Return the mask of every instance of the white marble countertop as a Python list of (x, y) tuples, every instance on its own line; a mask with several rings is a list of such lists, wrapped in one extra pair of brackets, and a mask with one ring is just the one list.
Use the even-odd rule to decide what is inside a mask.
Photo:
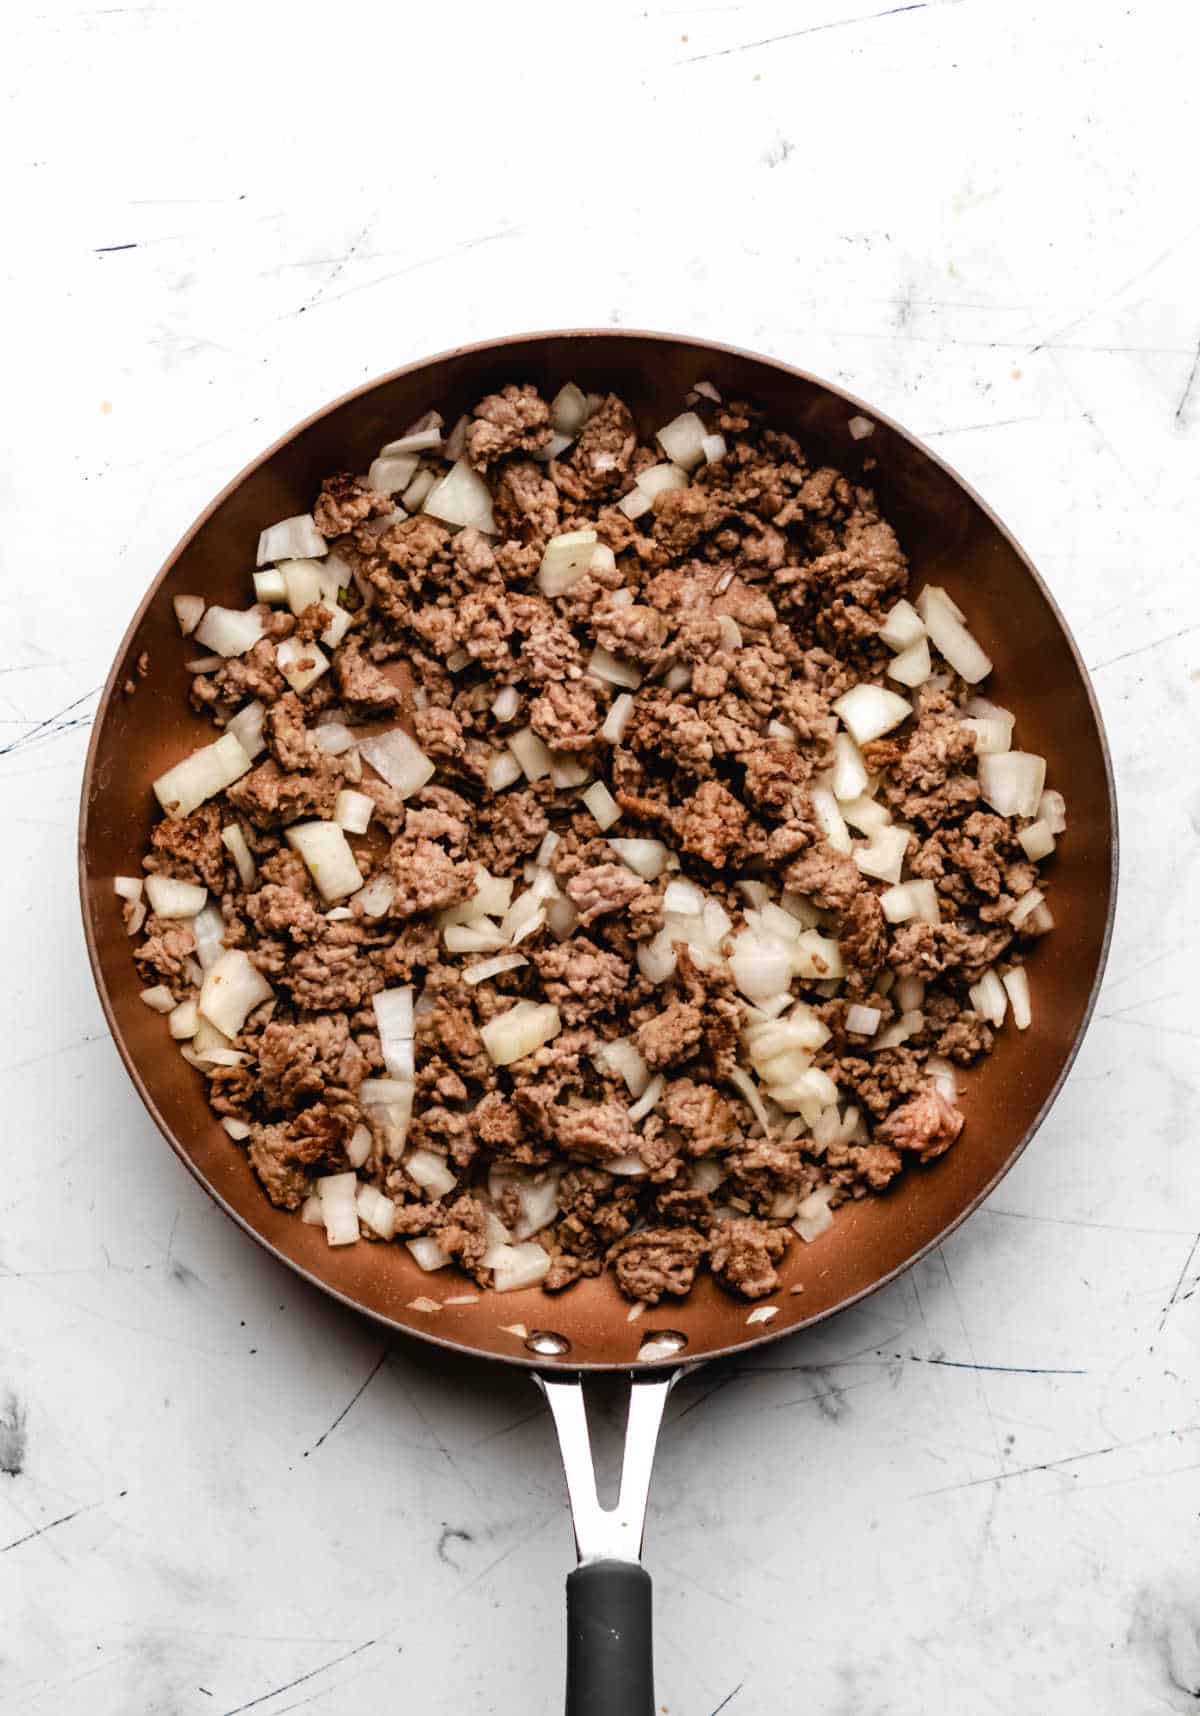
[(1200, 228), (1181, 168), (1195, 137), (1196, 86), (1185, 15), (1164, 3), (932, 0), (876, 9), (853, 0), (424, 7), (178, 0), (123, 6), (40, 0), (5, 21), (4, 449), (0, 464), (0, 776), (6, 967), (0, 1007), (6, 1130), (0, 1210), (0, 1711), (32, 1716), (235, 1716), (509, 1713), (560, 1709), (561, 1586), (571, 1535), (548, 1420), (523, 1377), (442, 1364), (321, 1299), (242, 1238), (164, 1149), (117, 1063), (86, 969), (72, 877), (77, 785), (96, 694), (128, 616), (167, 549), (227, 477), (301, 415), (368, 376), (454, 343), (516, 329), (596, 323), (688, 330), (772, 352), (841, 382), (927, 437), (997, 508), (1042, 568), (1093, 670), (1115, 755), (1125, 834), (1121, 912), (1099, 1013), (1055, 1113), (1013, 1174), (943, 1251), (859, 1310), (723, 1375), (702, 1371), (670, 1405), (646, 1541), (657, 1592), (659, 1702), (672, 1714), (1128, 1716), (1195, 1709), (1200, 1683), (1200, 1157), (1194, 1108), (1200, 636), (1195, 545), (1200, 525)]

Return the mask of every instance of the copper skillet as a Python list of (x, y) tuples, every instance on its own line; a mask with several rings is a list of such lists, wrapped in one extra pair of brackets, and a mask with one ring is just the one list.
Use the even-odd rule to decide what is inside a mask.
[[(1079, 653), (1041, 577), (999, 521), (959, 477), (895, 423), (811, 375), (734, 348), (669, 335), (588, 330), (523, 336), (454, 350), (371, 382), (306, 420), (240, 474), (193, 525), (154, 580), (126, 633), (99, 706), (83, 783), (78, 855), (85, 934), (96, 983), (116, 1046), (149, 1113), (184, 1164), (242, 1229), (309, 1281), (388, 1326), (445, 1348), (525, 1367), (549, 1398), (562, 1448), (581, 1566), (568, 1578), (568, 1716), (648, 1716), (653, 1708), (649, 1579), (639, 1562), (650, 1469), (664, 1404), (681, 1367), (779, 1339), (849, 1306), (907, 1269), (970, 1215), (1022, 1152), (1059, 1091), (1085, 1031), (1104, 967), (1115, 901), (1117, 831), (1110, 763), (1098, 710)], [(728, 398), (750, 398), (802, 442), (814, 462), (826, 462), (873, 485), (911, 560), (916, 584), (930, 578), (959, 598), (995, 661), (997, 695), (1017, 712), (1021, 747), (1048, 756), (1050, 779), (1068, 794), (1070, 829), (1053, 864), (1055, 931), (1030, 958), (1037, 1022), (1027, 1034), (1002, 1033), (992, 1057), (966, 1077), (968, 1126), (960, 1145), (927, 1169), (908, 1175), (896, 1194), (845, 1207), (829, 1233), (788, 1255), (774, 1321), (747, 1325), (748, 1307), (704, 1280), (687, 1301), (633, 1323), (610, 1279), (587, 1281), (554, 1299), (536, 1290), (425, 1312), (412, 1309), (414, 1298), (450, 1295), (399, 1247), (327, 1248), (321, 1232), (272, 1207), (204, 1102), (200, 1079), (166, 1044), (161, 1019), (145, 1008), (112, 891), (113, 874), (136, 872), (153, 817), (148, 782), (209, 733), (185, 705), (182, 665), (192, 651), (173, 620), (172, 595), (195, 591), (232, 606), (245, 606), (250, 552), (262, 525), (309, 508), (325, 473), (362, 468), (398, 428), (435, 404), (449, 420), (507, 380), (533, 380), (545, 392), (572, 378), (587, 390), (614, 390), (630, 403), (645, 433), (679, 409), (686, 390), (705, 376)], [(614, 1511), (598, 1507), (581, 1380), (595, 1371), (624, 1373), (632, 1384), (620, 1499)], [(638, 1359), (647, 1339), (670, 1330), (660, 1359)], [(847, 424), (858, 413), (874, 421), (874, 433), (856, 441)], [(144, 651), (150, 663), (133, 696), (122, 693)], [(532, 1331), (524, 1342), (500, 1326), (518, 1323)]]

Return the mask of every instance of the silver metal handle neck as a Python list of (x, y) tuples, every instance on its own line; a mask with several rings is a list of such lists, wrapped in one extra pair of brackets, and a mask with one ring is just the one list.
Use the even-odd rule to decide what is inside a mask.
[(546, 1397), (555, 1423), (565, 1473), (580, 1564), (598, 1560), (640, 1561), (650, 1481), (658, 1436), (667, 1399), (681, 1371), (677, 1370), (665, 1376), (632, 1377), (618, 1499), (615, 1508), (603, 1509), (598, 1499), (592, 1450), (581, 1379), (538, 1374), (536, 1379)]

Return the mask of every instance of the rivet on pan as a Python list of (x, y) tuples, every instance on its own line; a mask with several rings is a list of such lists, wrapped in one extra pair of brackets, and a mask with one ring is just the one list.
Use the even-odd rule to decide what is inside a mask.
[(546, 1330), (535, 1330), (527, 1338), (524, 1343), (527, 1349), (541, 1356), (563, 1356), (570, 1351), (570, 1341), (564, 1336), (554, 1331)]
[(671, 1357), (681, 1352), (687, 1346), (687, 1336), (680, 1332), (672, 1330), (655, 1331), (648, 1335), (638, 1352), (638, 1361), (643, 1362), (650, 1362)]

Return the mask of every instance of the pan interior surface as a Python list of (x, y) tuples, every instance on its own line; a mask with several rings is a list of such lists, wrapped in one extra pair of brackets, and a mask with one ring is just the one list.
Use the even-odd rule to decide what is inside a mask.
[[(370, 384), (308, 421), (233, 482), (191, 530), (160, 573), (126, 635), (100, 705), (85, 776), (80, 829), (80, 878), (88, 947), (102, 1002), (120, 1054), (151, 1115), (185, 1164), (242, 1226), (310, 1280), (389, 1325), (460, 1349), (541, 1368), (557, 1363), (575, 1369), (632, 1365), (649, 1337), (671, 1332), (660, 1362), (701, 1359), (791, 1332), (842, 1308), (905, 1268), (968, 1214), (1016, 1159), (1058, 1090), (1085, 1028), (1105, 961), (1115, 885), (1116, 847), (1111, 777), (1103, 732), (1082, 664), (1050, 595), (1020, 548), (961, 480), (896, 426), (815, 378), (747, 353), (666, 335), (583, 332), (525, 336), (448, 353)], [(322, 1231), (269, 1204), (247, 1162), (207, 1106), (202, 1079), (169, 1044), (162, 1019), (145, 1008), (111, 880), (136, 872), (155, 817), (150, 782), (212, 732), (187, 706), (184, 663), (195, 651), (176, 626), (171, 597), (188, 592), (243, 607), (258, 531), (268, 523), (310, 509), (323, 477), (333, 470), (363, 469), (397, 429), (435, 405), (449, 421), (503, 382), (528, 380), (552, 392), (569, 378), (588, 391), (615, 391), (628, 402), (645, 434), (681, 410), (684, 394), (700, 378), (762, 407), (772, 425), (796, 435), (813, 463), (829, 463), (874, 489), (910, 560), (914, 588), (936, 581), (960, 602), (995, 665), (988, 691), (1016, 713), (1020, 746), (1048, 758), (1048, 781), (1067, 795), (1069, 826), (1050, 869), (1055, 930), (1028, 954), (1035, 1023), (1026, 1033), (1004, 1030), (984, 1063), (962, 1074), (966, 1126), (957, 1144), (938, 1162), (906, 1172), (894, 1192), (842, 1206), (829, 1232), (789, 1249), (771, 1323), (746, 1323), (752, 1307), (703, 1278), (687, 1300), (649, 1309), (637, 1322), (609, 1276), (581, 1282), (561, 1295), (480, 1293), (462, 1276), (424, 1275), (402, 1245), (328, 1248)], [(854, 439), (848, 421), (864, 411), (876, 424), (869, 437)], [(122, 690), (144, 652), (149, 667), (130, 696)], [(468, 1299), (430, 1313), (413, 1300)]]

